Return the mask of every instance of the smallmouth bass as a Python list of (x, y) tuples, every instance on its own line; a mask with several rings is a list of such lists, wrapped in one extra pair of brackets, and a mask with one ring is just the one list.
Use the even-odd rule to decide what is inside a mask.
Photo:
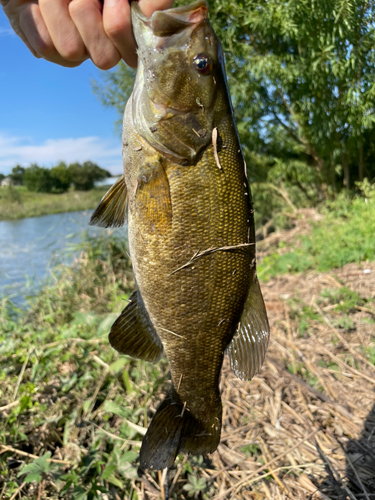
[(124, 174), (104, 197), (89, 222), (109, 228), (124, 224), (126, 197), (128, 204), (128, 228), (130, 252), (137, 288), (130, 301), (112, 327), (109, 337), (111, 345), (121, 353), (152, 362), (159, 360), (164, 352), (168, 358), (173, 387), (157, 410), (144, 437), (140, 453), (140, 467), (159, 470), (172, 465), (178, 453), (204, 454), (215, 451), (220, 441), (222, 407), (219, 389), (219, 379), (225, 351), (229, 356), (232, 369), (241, 379), (251, 379), (261, 368), (268, 344), (269, 330), (267, 316), (256, 273), (254, 220), (250, 190), (226, 81), (221, 46), (208, 20), (208, 8), (205, 0), (198, 0), (191, 5), (156, 12), (149, 18), (144, 16), (136, 2), (131, 4), (133, 29), (138, 47), (138, 68), (133, 92), (126, 106), (123, 127), (123, 152)]

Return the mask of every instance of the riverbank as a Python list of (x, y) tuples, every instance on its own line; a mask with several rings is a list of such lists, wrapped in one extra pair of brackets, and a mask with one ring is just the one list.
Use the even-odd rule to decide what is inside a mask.
[[(300, 243), (317, 239), (316, 231), (331, 228), (333, 214), (320, 218), (314, 213), (298, 213), (295, 227), (289, 231), (270, 235), (259, 245), (261, 282), (271, 327), (271, 341), (263, 368), (251, 382), (237, 380), (225, 361), (222, 378), (223, 424), (221, 444), (209, 458), (179, 456), (167, 474), (150, 471), (141, 481), (137, 475), (141, 440), (153, 414), (170, 384), (165, 357), (159, 364), (151, 364), (118, 354), (110, 347), (107, 337), (110, 326), (123, 309), (134, 285), (125, 239), (112, 236), (85, 240), (80, 257), (71, 266), (63, 266), (56, 270), (49, 286), (32, 301), (28, 310), (17, 312), (4, 300), (0, 308), (0, 433), (3, 437), (0, 447), (0, 490), (5, 498), (89, 500), (126, 498), (130, 500), (165, 498), (164, 489), (168, 483), (170, 499), (195, 498), (201, 500), (237, 500), (291, 498), (296, 500), (350, 497), (360, 499), (364, 490), (372, 498), (375, 491), (375, 414), (373, 391), (375, 376), (375, 263), (370, 260), (360, 263), (353, 251), (367, 245), (359, 224), (360, 213), (366, 226), (372, 222), (365, 211), (371, 208), (371, 199), (348, 205), (350, 217), (340, 218), (336, 212), (334, 232), (348, 249), (348, 262), (337, 269), (294, 271), (292, 249), (299, 250), (294, 259), (303, 262), (313, 253)], [(314, 266), (321, 268), (327, 244), (314, 248)], [(360, 239), (354, 244), (342, 231), (355, 223), (357, 228), (349, 234)], [(284, 257), (294, 272), (284, 270)]]
[(108, 188), (107, 186), (100, 186), (88, 191), (70, 191), (62, 194), (40, 193), (31, 192), (22, 187), (18, 187), (4, 188), (0, 189), (0, 220), (15, 220), (30, 217), (36, 217), (44, 215), (95, 209)]

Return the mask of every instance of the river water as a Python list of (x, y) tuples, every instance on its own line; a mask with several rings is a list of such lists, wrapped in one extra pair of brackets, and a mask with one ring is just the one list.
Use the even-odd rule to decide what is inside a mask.
[(52, 262), (69, 262), (72, 258), (72, 247), (80, 242), (85, 231), (94, 236), (107, 231), (103, 229), (88, 226), (91, 211), (65, 213), (49, 215), (39, 217), (22, 219), (14, 221), (0, 221), (0, 298), (9, 297), (17, 304), (22, 305), (25, 295), (33, 295), (39, 290), (43, 282), (49, 274)]

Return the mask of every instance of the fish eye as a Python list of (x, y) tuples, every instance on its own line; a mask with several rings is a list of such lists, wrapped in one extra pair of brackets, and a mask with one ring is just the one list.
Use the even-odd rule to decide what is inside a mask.
[(193, 63), (195, 68), (200, 74), (205, 75), (209, 74), (211, 72), (212, 68), (212, 62), (210, 57), (203, 53), (201, 53), (194, 57)]

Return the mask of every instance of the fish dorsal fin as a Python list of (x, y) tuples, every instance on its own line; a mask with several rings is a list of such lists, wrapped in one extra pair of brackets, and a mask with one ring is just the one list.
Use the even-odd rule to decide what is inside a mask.
[(163, 166), (159, 160), (142, 170), (137, 179), (135, 189), (135, 196), (137, 209), (143, 216), (145, 224), (149, 225), (151, 230), (155, 230), (160, 233), (164, 234), (171, 226), (172, 220), (172, 208), (169, 183), (166, 173)]
[(251, 379), (254, 375), (258, 373), (263, 363), (268, 345), (269, 337), (269, 325), (264, 302), (257, 277), (255, 278), (249, 290), (248, 295), (237, 331), (227, 348), (227, 354), (229, 355), (231, 367), (238, 378), (242, 379)]
[(161, 357), (163, 353), (163, 346), (158, 336), (151, 323), (139, 292), (135, 291), (130, 297), (129, 302), (113, 325), (109, 335), (109, 341), (112, 347), (120, 353), (148, 361), (153, 362), (158, 361)]
[(127, 190), (123, 174), (111, 187), (104, 196), (92, 215), (90, 220), (89, 225), (107, 228), (120, 227), (124, 225), (126, 208)]

